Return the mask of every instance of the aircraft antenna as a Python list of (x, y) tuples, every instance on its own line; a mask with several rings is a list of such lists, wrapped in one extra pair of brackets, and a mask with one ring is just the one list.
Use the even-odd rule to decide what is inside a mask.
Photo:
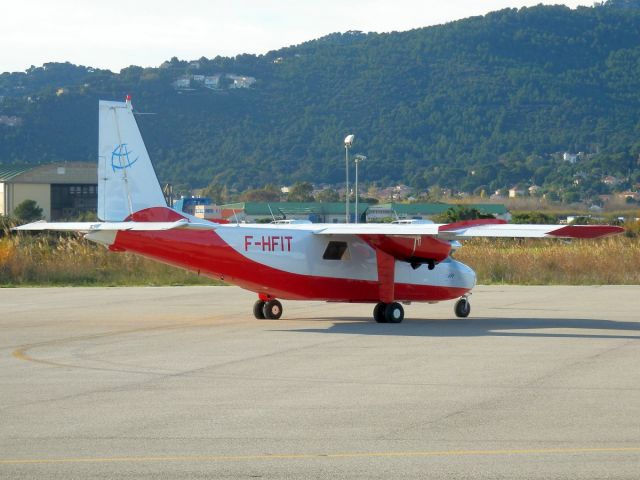
[(276, 219), (271, 208), (270, 204), (268, 204), (268, 208), (272, 217), (272, 221), (275, 222), (276, 220)]

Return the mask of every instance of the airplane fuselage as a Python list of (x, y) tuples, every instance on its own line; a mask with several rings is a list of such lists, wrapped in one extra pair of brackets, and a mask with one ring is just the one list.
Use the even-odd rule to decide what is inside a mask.
[[(237, 285), (266, 297), (286, 299), (306, 299), (348, 302), (380, 302), (378, 270), (376, 252), (367, 242), (352, 235), (321, 236), (314, 234), (312, 229), (303, 225), (220, 225), (216, 230), (200, 231), (171, 231), (100, 233), (90, 233), (87, 238), (106, 244), (114, 251), (127, 251), (187, 269)], [(430, 271), (425, 265), (415, 269), (407, 262), (395, 261), (394, 275), (395, 299), (399, 301), (417, 301), (432, 302), (457, 298), (471, 290), (475, 284), (475, 274), (471, 268), (449, 257)]]

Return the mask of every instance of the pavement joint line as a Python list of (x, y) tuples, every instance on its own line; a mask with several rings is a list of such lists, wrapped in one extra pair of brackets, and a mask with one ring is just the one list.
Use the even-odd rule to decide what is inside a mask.
[(268, 454), (246, 455), (212, 455), (190, 456), (152, 456), (130, 457), (94, 457), (23, 459), (0, 459), (0, 465), (66, 464), (97, 463), (192, 462), (218, 462), (231, 461), (274, 460), (325, 459), (372, 458), (450, 457), (461, 456), (491, 456), (563, 454), (620, 453), (640, 453), (640, 447), (595, 447), (591, 448), (552, 448), (477, 450), (453, 450), (402, 452), (359, 452), (302, 454)]

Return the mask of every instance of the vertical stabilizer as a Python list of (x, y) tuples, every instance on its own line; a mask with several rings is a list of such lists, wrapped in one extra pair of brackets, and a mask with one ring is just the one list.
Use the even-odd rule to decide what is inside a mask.
[(166, 206), (165, 200), (133, 114), (131, 102), (128, 98), (126, 102), (99, 101), (99, 154), (98, 177), (98, 217), (104, 221), (122, 221), (136, 211), (152, 207)]

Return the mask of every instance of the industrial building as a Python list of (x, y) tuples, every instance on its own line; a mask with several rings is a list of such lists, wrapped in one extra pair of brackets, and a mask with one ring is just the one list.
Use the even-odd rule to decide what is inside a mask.
[(43, 165), (8, 167), (0, 166), (0, 215), (8, 216), (12, 214), (16, 206), (26, 200), (34, 200), (43, 211), (44, 217), (47, 221), (73, 218), (84, 212), (96, 212), (97, 206), (97, 163), (91, 162), (62, 162)]

